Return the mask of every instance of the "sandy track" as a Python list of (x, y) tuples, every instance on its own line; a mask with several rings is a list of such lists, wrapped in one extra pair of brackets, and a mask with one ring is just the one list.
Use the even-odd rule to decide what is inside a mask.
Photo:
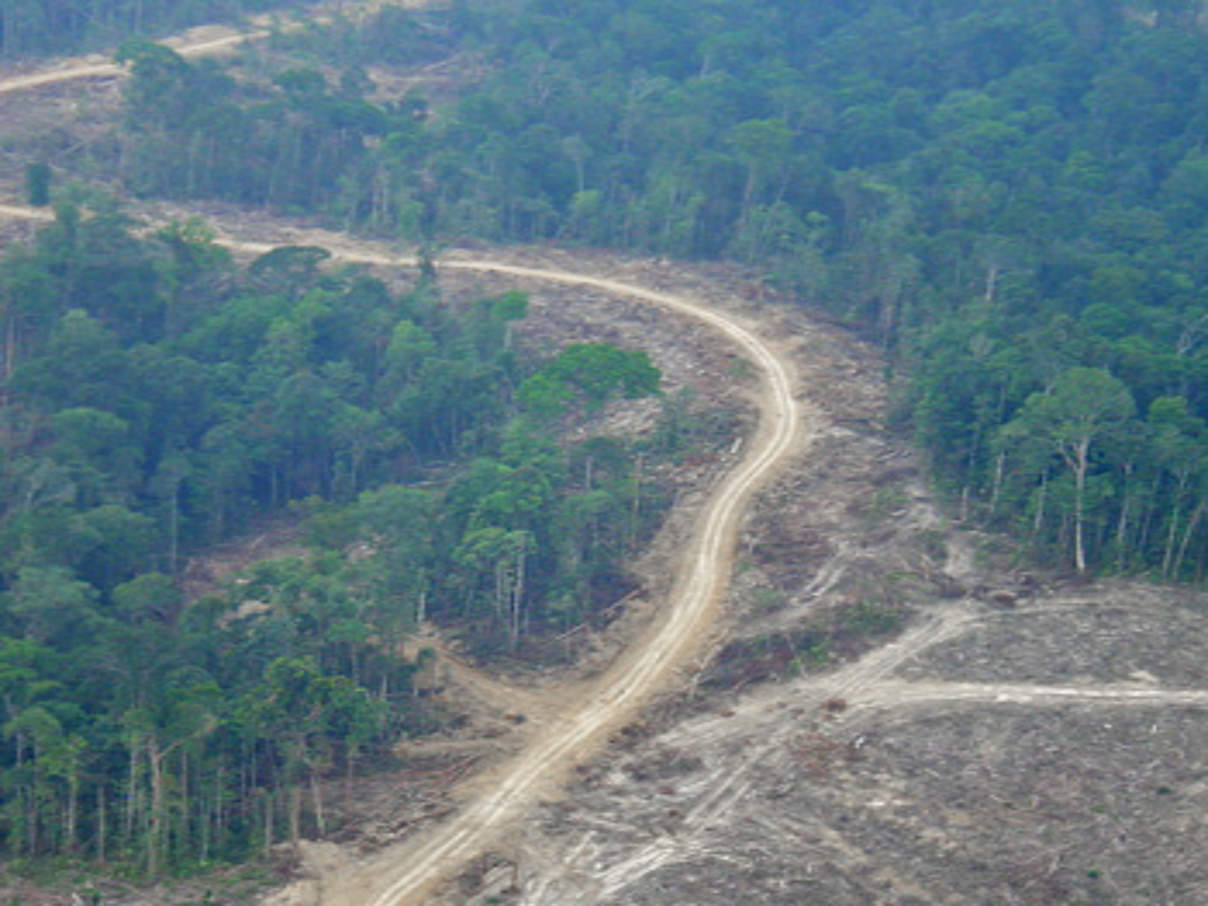
[(54, 211), (44, 208), (36, 208), (6, 204), (0, 204), (0, 217), (13, 219), (30, 220), (45, 222), (52, 222), (55, 218)]
[[(722, 821), (750, 792), (756, 767), (772, 761), (787, 739), (801, 731), (779, 708), (767, 709), (756, 695), (754, 710), (739, 720), (759, 742), (750, 746), (740, 761), (727, 763), (710, 777), (704, 793), (695, 802), (673, 834), (662, 834), (599, 872), (578, 873), (574, 901), (582, 906), (614, 901), (651, 873), (704, 849), (712, 827)], [(961, 634), (976, 618), (962, 607), (938, 611), (891, 643), (873, 651), (835, 674), (808, 678), (792, 685), (792, 699), (798, 708), (815, 711), (829, 698), (855, 699), (885, 681), (899, 666), (931, 647)], [(718, 733), (725, 735), (733, 722), (732, 716), (710, 717), (704, 723), (692, 722), (665, 735), (665, 742), (691, 752), (693, 744)], [(523, 906), (563, 906), (568, 891), (547, 883), (525, 892)], [(583, 855), (590, 861), (594, 855), (585, 840)], [(591, 875), (591, 885), (581, 883)]]
[[(455, 258), (441, 262), (440, 268), (487, 273), (493, 276), (585, 287), (645, 302), (701, 321), (737, 345), (761, 372), (762, 386), (757, 403), (761, 421), (742, 461), (714, 490), (699, 515), (699, 523), (685, 553), (677, 581), (659, 619), (586, 694), (539, 732), (516, 758), (493, 773), (489, 787), (455, 817), (420, 840), (392, 848), (369, 865), (323, 881), (323, 902), (332, 906), (388, 906), (418, 902), (442, 880), (490, 842), (510, 819), (517, 817), (542, 792), (553, 792), (568, 769), (592, 755), (612, 732), (630, 720), (653, 693), (668, 684), (677, 668), (695, 654), (707, 639), (729, 579), (732, 550), (745, 502), (803, 441), (802, 418), (793, 395), (790, 368), (780, 356), (747, 326), (697, 300), (588, 274), (515, 265), (504, 261), (476, 258)], [(332, 241), (332, 255), (347, 261), (389, 266), (413, 266), (415, 259), (356, 249)], [(217, 242), (242, 253), (261, 254), (274, 248), (274, 244), (221, 237)], [(0, 215), (48, 220), (45, 211), (5, 204)]]
[(114, 63), (85, 64), (74, 64), (67, 68), (11, 77), (0, 80), (0, 94), (10, 93), (22, 90), (26, 90), (71, 80), (81, 80), (91, 78), (116, 78), (126, 74), (126, 70)]
[[(240, 45), (269, 38), (276, 31), (286, 32), (298, 29), (310, 23), (322, 25), (331, 23), (332, 19), (321, 5), (313, 8), (312, 12), (300, 21), (277, 19), (271, 12), (247, 19), (248, 27), (243, 29), (225, 26), (199, 26), (179, 36), (156, 40), (185, 57), (199, 57), (227, 53)], [(114, 79), (126, 77), (130, 72), (124, 67), (112, 62), (94, 62), (90, 59), (77, 58), (60, 61), (56, 68), (0, 79), (0, 94), (32, 89), (69, 81), (92, 79)], [(366, 14), (383, 5), (379, 0), (358, 4), (345, 3), (340, 6), (339, 13), (344, 16), (355, 11)], [(427, 5), (433, 0), (392, 0), (391, 5), (416, 8)], [(218, 29), (225, 33), (213, 35)]]
[[(672, 678), (675, 668), (691, 657), (705, 640), (729, 578), (730, 556), (745, 501), (796, 447), (802, 433), (800, 415), (792, 395), (789, 369), (774, 351), (741, 323), (694, 300), (591, 275), (519, 266), (480, 258), (443, 261), (442, 267), (589, 287), (644, 301), (698, 319), (719, 331), (742, 349), (763, 373), (765, 388), (759, 401), (762, 422), (745, 459), (716, 489), (702, 511), (679, 578), (662, 618), (589, 692), (537, 736), (521, 754), (498, 771), (489, 790), (441, 828), (415, 844), (404, 844), (377, 860), (380, 867), (354, 877), (328, 879), (324, 887), (324, 903), (339, 906), (368, 903), (377, 906), (420, 902), (431, 887), (484, 847), (541, 792), (552, 792), (568, 768), (588, 758), (606, 739), (608, 734), (632, 718), (645, 701)], [(378, 264), (403, 263), (378, 254), (352, 253), (344, 258)]]
[[(419, 840), (390, 848), (369, 865), (323, 881), (323, 903), (329, 906), (389, 906), (421, 902), (434, 887), (495, 839), (502, 828), (542, 794), (553, 793), (568, 769), (592, 756), (610, 733), (632, 719), (651, 695), (669, 683), (676, 668), (696, 653), (707, 638), (729, 579), (731, 553), (744, 505), (751, 493), (768, 479), (803, 439), (802, 422), (793, 394), (789, 368), (776, 352), (737, 320), (692, 299), (593, 275), (515, 265), (491, 259), (453, 259), (441, 262), (442, 268), (586, 287), (643, 301), (704, 322), (740, 347), (761, 371), (764, 386), (759, 398), (760, 426), (743, 461), (715, 490), (704, 508), (664, 615), (581, 700), (571, 703), (510, 762), (491, 774), (489, 788), (451, 820)], [(389, 266), (412, 265), (412, 259), (336, 246), (332, 254), (347, 261)], [(241, 252), (265, 253), (274, 245), (223, 238), (219, 242)]]
[[(497, 786), (399, 863), (397, 876), (368, 902), (378, 906), (417, 901), (430, 882), (477, 851), (509, 817), (519, 812), (547, 772), (558, 774), (586, 757), (610, 731), (631, 718), (652, 693), (666, 683), (675, 667), (696, 651), (705, 636), (729, 578), (730, 556), (743, 506), (749, 496), (795, 448), (801, 422), (792, 393), (788, 368), (766, 344), (738, 322), (693, 300), (598, 277), (506, 265), (488, 261), (461, 260), (443, 266), (586, 286), (648, 302), (695, 318), (711, 326), (742, 348), (760, 368), (766, 388), (760, 401), (761, 425), (744, 461), (713, 494), (700, 516), (700, 524), (662, 624), (640, 641), (602, 681), (583, 707), (574, 709), (538, 739), (505, 770)], [(355, 901), (330, 899), (331, 904)]]

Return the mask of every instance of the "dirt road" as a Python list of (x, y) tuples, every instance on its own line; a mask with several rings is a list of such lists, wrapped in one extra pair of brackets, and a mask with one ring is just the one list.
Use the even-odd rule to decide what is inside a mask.
[[(310, 14), (297, 21), (279, 20), (273, 14), (262, 14), (248, 19), (245, 28), (221, 26), (203, 26), (192, 29), (178, 36), (162, 39), (162, 43), (184, 57), (197, 57), (227, 53), (242, 44), (267, 39), (275, 30), (288, 31), (303, 27), (307, 23), (328, 24), (331, 20), (323, 5), (317, 5)], [(58, 62), (56, 68), (0, 79), (0, 95), (74, 80), (118, 78), (128, 75), (127, 68), (111, 62), (96, 62), (94, 57), (89, 59), (76, 58)], [(342, 3), (339, 8), (340, 14), (346, 16), (355, 10), (366, 13), (381, 5), (380, 0), (358, 4)], [(425, 5), (430, 0), (393, 0), (392, 6), (417, 7)]]
[[(698, 301), (591, 275), (519, 266), (492, 260), (454, 258), (441, 263), (440, 267), (588, 287), (644, 301), (705, 322), (740, 347), (762, 373), (763, 389), (758, 402), (761, 423), (743, 461), (715, 490), (701, 513), (697, 531), (684, 557), (679, 578), (662, 617), (581, 700), (570, 704), (565, 713), (533, 739), (522, 753), (491, 776), (490, 788), (450, 821), (422, 840), (391, 849), (376, 859), (372, 869), (325, 880), (323, 899), (325, 906), (388, 905), (422, 902), (426, 893), (486, 845), (539, 794), (553, 792), (560, 777), (597, 750), (611, 732), (626, 724), (654, 692), (668, 684), (677, 666), (689, 659), (706, 639), (729, 578), (732, 549), (745, 501), (799, 445), (805, 436), (788, 366), (766, 342), (737, 320)], [(333, 253), (347, 260), (384, 265), (410, 264), (391, 256), (336, 248)], [(261, 252), (266, 246), (223, 239), (223, 243), (243, 251)]]
[[(805, 439), (799, 407), (793, 397), (790, 368), (782, 358), (748, 326), (702, 302), (593, 275), (515, 265), (501, 260), (453, 257), (440, 263), (440, 268), (487, 273), (494, 277), (581, 286), (646, 302), (705, 323), (733, 342), (760, 371), (763, 385), (757, 401), (761, 421), (742, 461), (714, 490), (700, 514), (698, 527), (683, 557), (679, 576), (661, 617), (582, 698), (568, 704), (567, 711), (544, 728), (514, 760), (495, 771), (485, 792), (453, 819), (416, 843), (390, 849), (369, 866), (323, 881), (325, 906), (387, 906), (419, 902), (433, 886), (475, 854), (542, 792), (551, 792), (569, 769), (595, 752), (611, 732), (624, 725), (704, 642), (729, 579), (732, 549), (746, 500)], [(327, 244), (335, 257), (348, 261), (387, 266), (413, 266), (413, 259), (349, 247), (332, 236)], [(257, 254), (271, 250), (273, 244), (223, 237), (218, 242), (238, 252)], [(46, 220), (45, 211), (6, 204), (0, 207), (2, 216)]]
[(640, 641), (604, 679), (582, 707), (572, 709), (505, 769), (496, 787), (398, 863), (396, 876), (371, 898), (360, 900), (338, 896), (327, 899), (330, 904), (365, 902), (380, 906), (415, 902), (436, 878), (474, 854), (510, 817), (518, 813), (550, 774), (557, 776), (592, 752), (611, 731), (627, 721), (704, 639), (728, 580), (733, 542), (745, 500), (795, 448), (801, 437), (799, 412), (792, 395), (788, 368), (772, 349), (742, 324), (693, 300), (591, 276), (503, 265), (492, 261), (462, 260), (449, 262), (443, 266), (493, 272), (525, 278), (582, 285), (640, 299), (701, 320), (724, 334), (744, 350), (762, 371), (765, 389), (760, 402), (761, 426), (743, 463), (716, 489), (705, 509), (662, 623)]
[[(760, 426), (741, 463), (713, 489), (681, 559), (678, 580), (658, 619), (597, 682), (566, 691), (564, 707), (528, 724), (523, 748), (473, 782), (462, 808), (448, 820), (361, 863), (336, 867), (319, 879), (322, 906), (389, 906), (430, 901), (438, 884), (501, 838), (537, 802), (555, 796), (571, 767), (590, 758), (660, 689), (672, 686), (676, 671), (703, 649), (728, 582), (734, 536), (751, 493), (818, 432), (791, 391), (790, 371), (782, 355), (759, 338), (756, 330), (696, 299), (583, 273), (454, 253), (440, 263), (440, 268), (481, 273), (522, 284), (559, 283), (635, 299), (704, 322), (736, 345), (761, 373)], [(551, 862), (535, 871), (522, 893), (524, 906), (626, 902), (646, 878), (708, 850), (718, 827), (741, 823), (744, 806), (771, 765), (787, 764), (784, 777), (798, 770), (790, 752), (802, 726), (787, 713), (817, 714), (827, 700), (844, 699), (847, 712), (833, 722), (851, 734), (890, 713), (897, 720), (960, 706), (963, 712), (1006, 705), (1038, 713), (1066, 704), (1139, 711), (1167, 706), (1208, 707), (1208, 694), (1197, 689), (1147, 688), (1122, 684), (908, 681), (894, 674), (925, 651), (959, 638), (986, 617), (965, 603), (935, 609), (895, 641), (826, 676), (799, 680), (765, 697), (757, 693), (722, 714), (704, 717), (664, 733), (661, 744), (688, 752), (726, 748), (741, 725), (746, 735), (732, 753), (712, 759), (677, 808), (677, 827), (640, 844), (609, 850), (593, 830), (561, 854), (556, 847), (528, 847)], [(413, 260), (332, 233), (273, 230), (271, 243), (221, 235), (219, 243), (246, 254), (261, 254), (288, 242), (323, 245), (341, 260), (381, 266), (411, 266)], [(0, 94), (71, 79), (122, 75), (118, 66), (91, 63), (0, 81)], [(812, 597), (839, 583), (853, 561), (841, 539), (830, 562), (817, 571), (802, 596)], [(175, 47), (185, 55), (215, 52), (266, 35), (265, 31), (216, 36)], [(836, 852), (856, 851), (821, 814), (809, 818), (809, 834), (827, 841)], [(0, 204), (0, 217), (52, 220), (49, 211)], [(952, 555), (946, 571), (957, 579), (972, 571), (972, 549)], [(507, 696), (507, 689), (481, 688), (483, 696)], [(850, 864), (871, 865), (876, 860), (856, 854)], [(761, 801), (749, 811), (762, 817), (768, 805)], [(916, 900), (939, 901), (933, 894), (915, 894)], [(1011, 613), (1011, 620), (1027, 616), (1022, 608)]]
[[(501, 770), (488, 792), (417, 845), (386, 853), (376, 870), (326, 880), (323, 901), (331, 906), (371, 903), (375, 906), (418, 902), (425, 892), (475, 853), (532, 800), (539, 788), (591, 754), (611, 731), (624, 724), (703, 642), (729, 578), (731, 553), (744, 502), (787, 456), (799, 438), (801, 422), (786, 363), (750, 329), (698, 301), (591, 275), (519, 266), (494, 260), (454, 259), (442, 263), (442, 267), (587, 287), (644, 301), (699, 320), (720, 332), (747, 354), (763, 375), (764, 391), (758, 401), (761, 424), (741, 464), (717, 487), (704, 509), (663, 618), (617, 662), (583, 701), (574, 703), (561, 718), (539, 734), (519, 756)], [(0, 80), (0, 94), (76, 79), (122, 76), (126, 71), (115, 64), (79, 63), (65, 68)], [(203, 55), (265, 37), (269, 32), (259, 29), (175, 45), (181, 55)], [(343, 260), (390, 266), (411, 266), (415, 261), (339, 246), (331, 250)], [(0, 215), (45, 221), (52, 218), (45, 210), (0, 204)], [(254, 254), (269, 251), (273, 245), (223, 237), (219, 242), (236, 250)]]

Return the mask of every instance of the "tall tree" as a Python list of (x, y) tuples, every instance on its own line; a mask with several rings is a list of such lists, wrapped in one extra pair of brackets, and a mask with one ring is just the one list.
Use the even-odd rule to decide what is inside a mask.
[(1086, 485), (1092, 463), (1091, 454), (1096, 444), (1112, 433), (1120, 430), (1135, 413), (1135, 404), (1127, 386), (1103, 369), (1076, 367), (1062, 372), (1047, 392), (1031, 395), (1018, 415), (1003, 429), (1015, 437), (1034, 437), (1045, 441), (1070, 471), (1074, 482), (1074, 565), (1080, 575), (1086, 573), (1087, 565), (1084, 534)]

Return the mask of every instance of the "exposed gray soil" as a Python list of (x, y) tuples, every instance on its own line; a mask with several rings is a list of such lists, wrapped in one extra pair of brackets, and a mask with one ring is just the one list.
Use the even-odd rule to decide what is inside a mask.
[(752, 789), (717, 828), (700, 835), (682, 861), (670, 862), (606, 902), (659, 905), (678, 901), (707, 906), (742, 901), (761, 904), (976, 903), (1203, 903), (1202, 855), (1208, 836), (1202, 816), (1208, 797), (1208, 727), (1201, 712), (1173, 709), (1116, 714), (1075, 706), (1040, 710), (1014, 706), (992, 711), (965, 709), (886, 722), (860, 736), (864, 744), (856, 750), (840, 727), (821, 732), (807, 730), (751, 770)]
[[(723, 904), (740, 897), (750, 904), (1071, 903), (1205, 903), (1203, 810), (1208, 796), (1208, 702), (1200, 685), (1196, 707), (1180, 705), (1180, 689), (1124, 676), (1124, 684), (1057, 687), (1066, 698), (1013, 693), (1041, 687), (1017, 683), (947, 687), (931, 684), (928, 654), (955, 651), (990, 627), (1029, 616), (991, 612), (976, 604), (935, 605), (901, 640), (830, 672), (760, 686), (713, 702), (715, 711), (681, 716), (658, 729), (618, 743), (611, 757), (588, 769), (564, 802), (545, 808), (540, 824), (513, 854), (526, 878), (508, 903)], [(1166, 620), (1193, 624), (1197, 616), (1154, 600), (1137, 615), (1136, 636), (1115, 635), (1110, 646), (1084, 645), (1088, 676), (1113, 677), (1111, 664), (1149, 651), (1145, 630)], [(1026, 673), (1049, 657), (1043, 626), (1014, 638), (1015, 661)], [(1107, 596), (1101, 601), (1076, 605), (1074, 627), (1117, 605)], [(933, 699), (910, 700), (911, 689), (939, 693)], [(1189, 637), (1185, 647), (1204, 655), (1203, 641)], [(1152, 697), (1107, 699), (1109, 690)]]
[(1208, 687), (1208, 625), (1201, 597), (1132, 584), (1105, 583), (1096, 590), (1071, 599), (1049, 598), (1021, 604), (1017, 610), (992, 614), (962, 637), (936, 647), (902, 668), (898, 675), (905, 679), (935, 679), (988, 682), (1105, 683), (1151, 682), (1171, 687)]

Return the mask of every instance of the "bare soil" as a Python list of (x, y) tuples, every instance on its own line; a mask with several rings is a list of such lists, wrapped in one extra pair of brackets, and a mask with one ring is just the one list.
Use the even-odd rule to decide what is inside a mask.
[(1029, 604), (989, 616), (965, 636), (929, 650), (901, 672), (903, 678), (986, 682), (1016, 682), (1080, 684), (1135, 683), (1165, 688), (1208, 688), (1208, 628), (1202, 596), (1133, 583), (1103, 582), (1091, 589), (1072, 594), (1055, 591)]
[[(509, 890), (492, 893), (492, 902), (545, 906), (561, 904), (846, 904), (1001, 903), (1190, 904), (1208, 901), (1200, 821), (1208, 790), (1204, 612), (1208, 596), (1120, 580), (1073, 586), (1052, 575), (1023, 576), (980, 551), (1003, 544), (950, 523), (924, 489), (921, 467), (905, 444), (882, 427), (885, 405), (875, 357), (859, 344), (818, 325), (801, 324), (798, 366), (820, 385), (843, 393), (815, 395), (832, 419), (807, 460), (759, 497), (747, 524), (728, 605), (730, 628), (719, 658), (680, 694), (665, 696), (603, 756), (584, 768), (562, 798), (539, 809), (522, 837), (494, 855), (516, 869)], [(874, 633), (830, 653), (827, 665), (776, 655), (795, 635), (852, 609), (906, 618), (895, 639)], [(734, 646), (746, 646), (746, 661), (726, 661)]]
[(264, 522), (242, 536), (211, 548), (187, 559), (183, 565), (180, 583), (183, 600), (193, 602), (205, 595), (221, 593), (229, 582), (235, 580), (239, 573), (256, 563), (288, 557), (304, 557), (308, 552), (298, 520), (293, 517), (280, 517)]
[[(1047, 660), (1051, 628), (1023, 614), (991, 612), (978, 603), (954, 602), (930, 607), (898, 641), (830, 671), (767, 683), (736, 695), (709, 695), (709, 709), (673, 708), (647, 733), (621, 739), (608, 756), (589, 767), (561, 802), (543, 808), (523, 841), (504, 854), (518, 864), (520, 880), (505, 902), (653, 904), (798, 903), (1196, 903), (1204, 901), (1202, 812), (1208, 792), (1204, 712), (1208, 689), (1172, 689), (1148, 679), (1051, 687), (1028, 683), (943, 683), (899, 678), (924, 674), (928, 652), (953, 651), (988, 627), (1019, 620), (1015, 662), (1035, 666)], [(1101, 667), (1146, 648), (1144, 634), (1122, 644), (1119, 635), (1098, 650)], [(1186, 610), (1152, 599), (1138, 606), (1154, 623), (1186, 621)], [(1107, 595), (1103, 601), (1055, 600), (1060, 607), (1091, 609), (1116, 603)], [(1077, 618), (1066, 638), (1080, 635)]]

